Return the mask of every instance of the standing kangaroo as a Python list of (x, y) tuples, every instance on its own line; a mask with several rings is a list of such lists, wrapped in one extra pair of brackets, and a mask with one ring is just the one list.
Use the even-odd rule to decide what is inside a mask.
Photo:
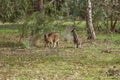
[(71, 32), (73, 36), (73, 41), (76, 46), (76, 48), (81, 47), (82, 41), (82, 40), (78, 35), (75, 28), (74, 27), (71, 31)]
[(44, 35), (45, 47), (48, 47), (46, 46), (51, 47), (56, 47), (56, 44), (58, 47), (59, 43), (59, 33), (55, 32), (50, 32), (52, 33), (46, 34)]

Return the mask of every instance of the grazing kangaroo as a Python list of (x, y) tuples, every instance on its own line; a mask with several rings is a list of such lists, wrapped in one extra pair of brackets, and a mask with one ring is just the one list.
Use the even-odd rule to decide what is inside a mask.
[(76, 48), (81, 47), (82, 41), (82, 40), (78, 35), (76, 32), (76, 29), (74, 27), (71, 31), (73, 36), (73, 41), (76, 46)]
[(59, 33), (55, 32), (50, 32), (52, 33), (46, 34), (44, 35), (45, 47), (56, 47), (56, 45), (59, 46)]

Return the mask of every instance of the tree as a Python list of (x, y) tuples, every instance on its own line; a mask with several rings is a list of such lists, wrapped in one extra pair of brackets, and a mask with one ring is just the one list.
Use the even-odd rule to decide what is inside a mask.
[[(92, 2), (93, 14), (93, 19), (94, 23), (98, 23), (96, 24), (100, 23), (101, 26), (101, 24), (102, 22), (102, 30), (106, 31), (107, 32), (118, 32), (118, 30), (116, 26), (117, 26), (118, 21), (120, 18), (119, 19), (120, 13), (120, 7), (119, 9), (120, 5), (120, 0), (103, 0), (97, 1), (97, 2), (93, 0)], [(99, 29), (100, 26), (96, 25), (98, 26)]]
[(88, 30), (87, 29), (88, 33), (88, 39), (94, 39), (95, 41), (96, 37), (93, 25), (92, 20), (92, 10), (91, 1), (89, 0), (87, 0), (87, 4), (88, 2), (87, 7), (86, 19), (86, 23)]
[(38, 0), (37, 3), (38, 3), (37, 6), (38, 11), (42, 11), (44, 7), (44, 5), (43, 0)]
[(112, 0), (109, 2), (109, 6), (110, 18), (110, 23), (111, 23), (110, 27), (110, 31), (113, 32), (117, 32), (116, 25), (118, 21), (120, 12), (120, 8), (119, 10), (120, 5), (119, 7), (120, 2), (117, 1), (119, 0)]
[(27, 10), (29, 6), (29, 1), (27, 0), (0, 0), (0, 20), (3, 22), (14, 22), (18, 20), (23, 18), (26, 14)]

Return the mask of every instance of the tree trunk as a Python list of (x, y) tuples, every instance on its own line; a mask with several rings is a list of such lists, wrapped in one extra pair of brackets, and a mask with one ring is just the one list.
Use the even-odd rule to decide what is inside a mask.
[(110, 31), (112, 32), (116, 32), (116, 29), (115, 29), (118, 19), (116, 17), (115, 21), (113, 21), (113, 17), (111, 15), (111, 26)]
[(87, 29), (88, 35), (88, 39), (94, 39), (95, 41), (96, 37), (93, 25), (92, 20), (92, 10), (91, 1), (89, 0), (87, 0), (88, 5), (87, 6), (87, 10), (86, 19), (86, 23), (88, 30)]
[(43, 0), (38, 0), (37, 10), (40, 11), (42, 11), (44, 7), (44, 5)]

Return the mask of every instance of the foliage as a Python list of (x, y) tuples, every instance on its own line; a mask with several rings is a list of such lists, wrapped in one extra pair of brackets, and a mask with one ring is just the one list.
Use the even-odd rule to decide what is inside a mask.
[[(120, 14), (119, 16), (120, 11), (119, 6), (120, 2), (116, 0), (105, 0), (97, 1), (97, 2), (93, 0), (92, 0), (93, 8), (93, 19), (95, 27), (100, 28), (102, 26), (104, 30), (104, 31), (109, 32), (110, 32), (110, 28), (113, 27), (115, 27), (117, 23), (115, 23), (115, 20), (119, 20), (119, 18)], [(102, 23), (104, 25), (99, 25)]]
[(37, 12), (33, 13), (23, 24), (23, 28), (22, 26), (21, 31), (25, 34), (23, 35), (27, 35), (30, 36), (28, 35), (40, 34), (38, 33), (42, 34), (49, 31), (50, 33), (51, 30), (55, 30), (52, 28), (54, 27), (53, 22), (55, 18), (47, 15), (43, 13)]
[[(102, 33), (98, 33), (97, 36), (97, 40), (94, 41), (86, 40), (85, 23), (86, 6), (86, 0), (65, 0), (65, 1), (62, 5), (60, 10), (57, 10), (56, 7), (57, 4), (49, 4), (49, 0), (45, 0), (44, 9), (42, 12), (37, 11), (33, 11), (32, 15), (25, 16), (27, 10), (28, 11), (29, 4), (26, 0), (13, 0), (0, 0), (1, 5), (0, 6), (0, 20), (4, 22), (13, 22), (18, 20), (22, 20), (23, 16), (27, 18), (23, 21), (22, 27), (20, 29), (20, 33), (18, 29), (13, 29), (13, 25), (7, 24), (0, 25), (1, 30), (0, 31), (1, 35), (0, 36), (0, 53), (1, 51), (0, 58), (0, 79), (3, 80), (31, 80), (31, 79), (35, 80), (39, 79), (44, 80), (71, 80), (69, 79), (76, 80), (114, 80), (112, 79), (119, 80), (120, 78), (120, 38), (119, 34), (113, 33), (106, 34)], [(109, 22), (111, 13), (110, 11), (112, 7), (108, 4), (102, 2), (103, 0), (95, 1), (97, 0), (90, 0), (92, 1), (93, 11), (93, 17), (95, 25), (97, 24), (101, 26), (102, 26), (102, 28), (101, 32), (106, 31), (106, 30), (110, 24)], [(43, 38), (43, 34), (50, 32), (53, 32), (56, 31), (60, 32), (60, 44), (59, 48), (43, 48), (44, 44), (43, 39), (40, 38), (39, 47), (40, 48), (31, 47), (27, 38), (33, 35), (41, 34), (38, 36)], [(82, 37), (83, 41), (83, 45), (81, 49), (76, 49), (72, 46), (74, 46), (72, 42), (68, 43), (63, 41), (63, 36), (67, 35), (67, 30), (65, 35), (65, 31), (66, 27), (67, 26), (76, 25), (80, 36)], [(18, 44), (19, 38), (19, 37), (21, 33), (25, 36), (26, 40), (19, 43)], [(116, 12), (118, 8), (116, 8), (113, 13), (114, 13), (114, 18), (119, 17), (119, 12), (120, 11)], [(15, 8), (15, 10), (11, 3), (11, 2), (15, 2), (16, 3)], [(79, 17), (80, 17), (79, 21), (74, 21)], [(16, 12), (16, 8), (18, 9), (17, 13), (14, 12)], [(10, 28), (11, 26), (11, 29), (3, 29), (6, 28)], [(50, 13), (46, 12), (50, 10)], [(83, 21), (80, 21), (82, 17)], [(107, 25), (107, 20), (108, 22), (109, 25)], [(113, 73), (112, 75), (107, 75), (110, 74)], [(106, 1), (111, 1), (109, 0), (105, 0)], [(1, 10), (5, 9), (5, 11)], [(56, 1), (58, 0), (53, 0)], [(111, 69), (112, 66), (112, 71)]]
[(29, 6), (29, 0), (0, 0), (1, 5), (0, 6), (0, 20), (3, 22), (16, 22), (18, 20), (23, 18), (24, 17)]

